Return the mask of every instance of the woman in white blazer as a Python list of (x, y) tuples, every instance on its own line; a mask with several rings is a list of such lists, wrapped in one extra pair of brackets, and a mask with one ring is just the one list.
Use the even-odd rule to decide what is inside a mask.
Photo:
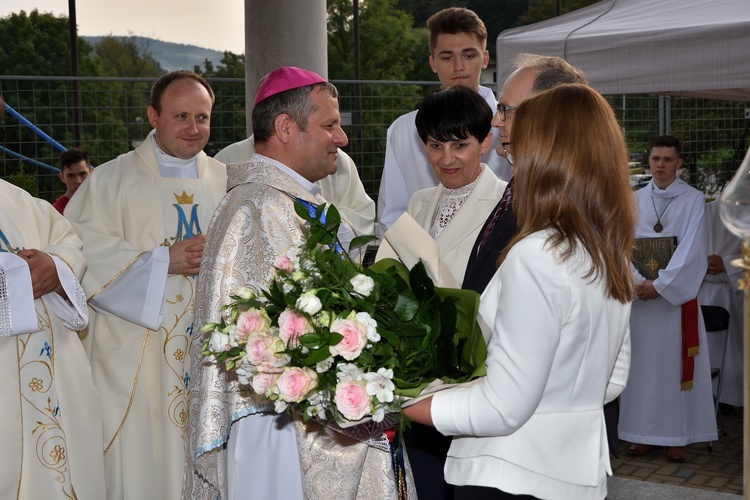
[(501, 257), (501, 265), (482, 296), (479, 313), (492, 330), (488, 346), (487, 375), (472, 385), (444, 390), (405, 409), (406, 415), (418, 422), (435, 426), (442, 434), (454, 436), (445, 467), (446, 480), (456, 486), (457, 499), (537, 498), (586, 500), (606, 498), (606, 477), (611, 471), (602, 406), (621, 392), (628, 377), (630, 348), (628, 323), (633, 287), (629, 266), (636, 212), (628, 179), (628, 156), (621, 130), (607, 101), (587, 86), (572, 84), (555, 88), (523, 102), (517, 109), (509, 147), (516, 165), (513, 208), (520, 230)]
[[(457, 288), (462, 281), (472, 247), (486, 219), (501, 197), (507, 183), (499, 179), (480, 159), (491, 146), (492, 136), (491, 128), (492, 110), (481, 95), (467, 88), (458, 86), (440, 91), (425, 98), (418, 110), (415, 120), (415, 124), (420, 137), (425, 144), (428, 159), (440, 183), (435, 187), (417, 191), (408, 202), (407, 212), (437, 243), (439, 256), (455, 280), (450, 282), (443, 277), (441, 285), (454, 284)], [(400, 248), (391, 249), (387, 239), (382, 243), (377, 259), (399, 256)], [(393, 244), (396, 248), (414, 243), (406, 239)]]

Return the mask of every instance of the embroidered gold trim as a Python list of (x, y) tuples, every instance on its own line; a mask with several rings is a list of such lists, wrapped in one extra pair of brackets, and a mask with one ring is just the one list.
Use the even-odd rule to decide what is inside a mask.
[(17, 360), (18, 384), (19, 408), (21, 412), (20, 424), (21, 430), (20, 434), (21, 440), (21, 445), (20, 449), (21, 453), (19, 464), (19, 472), (16, 499), (20, 499), (20, 495), (23, 473), (24, 451), (24, 442), (23, 407), (23, 399), (21, 383), (21, 357), (22, 355), (19, 349), (19, 343), (21, 341), (18, 337), (16, 340)]
[(121, 275), (143, 255), (148, 252), (142, 252), (132, 260), (122, 269), (117, 273), (106, 283), (99, 289), (95, 292), (89, 296), (87, 302), (89, 302), (96, 296), (113, 282)]
[(121, 422), (111, 440), (105, 448), (103, 453), (106, 454), (118, 436), (123, 427), (133, 403), (134, 397), (138, 382), (142, 362), (150, 330), (146, 330), (142, 344), (141, 351), (130, 397), (126, 411)]

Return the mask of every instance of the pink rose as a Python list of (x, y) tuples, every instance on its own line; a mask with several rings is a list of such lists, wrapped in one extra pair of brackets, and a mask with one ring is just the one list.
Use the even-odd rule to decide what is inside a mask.
[(249, 336), (245, 347), (246, 351), (245, 356), (250, 363), (255, 366), (259, 366), (269, 363), (274, 353), (271, 347), (274, 339), (270, 335), (257, 334)]
[(280, 271), (283, 271), (289, 273), (294, 270), (294, 266), (292, 261), (288, 255), (284, 254), (277, 257), (273, 264), (273, 267)]
[(340, 355), (345, 359), (349, 361), (356, 359), (360, 354), (366, 345), (367, 341), (367, 327), (356, 320), (355, 312), (351, 312), (347, 319), (337, 319), (332, 322), (330, 330), (340, 334), (344, 337), (338, 344), (329, 346), (329, 352), (333, 355)]
[(279, 337), (286, 345), (293, 345), (297, 343), (297, 339), (302, 335), (313, 332), (313, 329), (306, 317), (302, 316), (294, 310), (288, 309), (281, 313), (278, 320), (279, 324)]
[(371, 397), (367, 393), (364, 381), (344, 381), (338, 383), (335, 390), (335, 403), (338, 410), (343, 416), (349, 420), (355, 421), (363, 418), (371, 411), (372, 407)]
[(265, 310), (251, 309), (244, 312), (237, 318), (235, 337), (238, 341), (244, 341), (250, 334), (259, 333), (263, 333), (267, 331), (270, 324), (270, 320)]
[(312, 390), (317, 386), (317, 374), (309, 368), (290, 367), (285, 369), (276, 382), (280, 398), (287, 402), (293, 403), (302, 401), (308, 394)]
[(275, 371), (269, 369), (286, 366), (290, 359), (288, 355), (282, 353), (286, 348), (285, 344), (277, 337), (265, 334), (252, 334), (248, 338), (245, 348), (246, 352), (245, 357), (249, 363), (266, 371)]
[(280, 374), (274, 373), (259, 373), (254, 375), (252, 379), (252, 386), (254, 390), (257, 394), (262, 395), (267, 397), (271, 395), (269, 390), (276, 382)]

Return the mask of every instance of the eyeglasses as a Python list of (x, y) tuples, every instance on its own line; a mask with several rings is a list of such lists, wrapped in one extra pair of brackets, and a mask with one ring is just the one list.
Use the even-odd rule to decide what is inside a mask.
[(508, 146), (512, 144), (511, 142), (503, 142), (501, 144), (507, 160), (510, 165), (514, 165), (514, 161), (513, 154), (509, 151), (508, 150)]
[(507, 118), (507, 113), (515, 111), (518, 108), (514, 106), (506, 106), (502, 104), (499, 104), (497, 110), (501, 118), (504, 122)]

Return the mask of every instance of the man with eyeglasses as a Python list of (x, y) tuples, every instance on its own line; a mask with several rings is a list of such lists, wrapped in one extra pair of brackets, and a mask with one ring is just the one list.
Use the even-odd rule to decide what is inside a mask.
[[(584, 73), (561, 58), (522, 53), (514, 58), (511, 63), (515, 70), (506, 80), (498, 95), (498, 108), (491, 124), (499, 129), (499, 144), (497, 154), (506, 158), (515, 172), (510, 135), (515, 110), (526, 99), (560, 85), (574, 83), (587, 84)], [(517, 230), (512, 210), (513, 178), (511, 178), (500, 200), (488, 218), (478, 236), (472, 249), (461, 288), (474, 290), (481, 294), (495, 273), (499, 256), (515, 234)], [(617, 425), (618, 411), (615, 400), (604, 407), (607, 436), (610, 449), (615, 456), (619, 456)]]
[[(522, 53), (510, 61), (515, 70), (507, 79), (499, 92), (497, 110), (491, 124), (499, 130), (499, 144), (496, 151), (498, 155), (507, 159), (514, 172), (510, 134), (515, 110), (524, 100), (544, 91), (563, 84), (572, 83), (586, 84), (584, 73), (561, 58)], [(474, 290), (481, 294), (497, 269), (497, 261), (500, 254), (517, 231), (511, 208), (513, 189), (513, 179), (511, 178), (505, 191), (494, 210), (490, 214), (474, 245), (467, 265), (462, 288)]]
[[(487, 31), (483, 22), (473, 11), (460, 7), (451, 7), (438, 12), (427, 20), (430, 50), (429, 62), (432, 69), (437, 75), (443, 89), (462, 85), (480, 93), (495, 113), (498, 104), (491, 89), (479, 85), (482, 69), (486, 68), (489, 60), (489, 54), (486, 49)], [(378, 197), (377, 214), (381, 237), (406, 210), (409, 200), (414, 193), (420, 190), (437, 186), (439, 182), (426, 155), (424, 145), (418, 134), (415, 124), (416, 110), (399, 117), (388, 127), (385, 159)], [(505, 159), (489, 151), (481, 158), (501, 180), (508, 180), (511, 176), (510, 167)], [(492, 149), (498, 148), (497, 130), (493, 129)]]

